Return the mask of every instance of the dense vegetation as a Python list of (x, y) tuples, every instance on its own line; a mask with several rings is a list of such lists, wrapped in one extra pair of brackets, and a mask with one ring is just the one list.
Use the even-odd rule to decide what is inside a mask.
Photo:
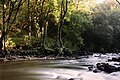
[(29, 50), (40, 49), (41, 52), (45, 49), (53, 51), (57, 51), (57, 53), (76, 51), (81, 51), (100, 52), (119, 52), (120, 50), (120, 42), (119, 44), (120, 38), (120, 8), (119, 1), (117, 0), (106, 0), (103, 2), (96, 2), (100, 0), (0, 0), (0, 51), (4, 51), (7, 52), (17, 50)]

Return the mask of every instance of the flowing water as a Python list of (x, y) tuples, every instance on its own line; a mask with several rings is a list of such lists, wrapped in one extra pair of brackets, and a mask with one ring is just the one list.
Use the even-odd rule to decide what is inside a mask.
[(69, 80), (70, 78), (74, 78), (74, 80), (120, 80), (120, 72), (116, 72), (109, 74), (103, 72), (97, 73), (93, 73), (92, 71), (88, 71), (88, 68), (86, 68), (90, 65), (93, 65), (97, 63), (98, 62), (104, 62), (106, 61), (106, 57), (105, 59), (104, 56), (100, 58), (98, 57), (89, 56), (89, 58), (83, 58), (75, 60), (47, 60), (31, 61), (22, 61), (6, 62), (0, 62), (0, 80)]

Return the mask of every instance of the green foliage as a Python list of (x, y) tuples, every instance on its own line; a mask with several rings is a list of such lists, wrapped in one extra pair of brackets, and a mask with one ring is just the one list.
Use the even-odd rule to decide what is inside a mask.
[(93, 23), (91, 23), (89, 15), (87, 13), (79, 12), (75, 12), (77, 11), (71, 13), (70, 17), (69, 17), (64, 21), (65, 23), (63, 29), (63, 34), (64, 32), (63, 39), (64, 45), (68, 48), (72, 49), (73, 50), (79, 50), (84, 44), (83, 43), (83, 39), (81, 35), (83, 31), (84, 32), (86, 29), (87, 28)]
[[(9, 4), (12, 3), (16, 0), (7, 0), (5, 2), (5, 20), (9, 20), (3, 25), (2, 19), (3, 21), (3, 15), (2, 2), (5, 0), (0, 0), (0, 30), (3, 31), (3, 29), (7, 32), (8, 30), (8, 36), (7, 34), (8, 40), (8, 48), (10, 48), (15, 47), (19, 49), (20, 47), (29, 49), (34, 47), (38, 47), (42, 46), (42, 43), (45, 42), (45, 46), (44, 47), (49, 49), (50, 48), (58, 50), (58, 52), (62, 53), (63, 52), (71, 52), (68, 50), (76, 50), (97, 51), (102, 51), (100, 52), (109, 51), (120, 51), (120, 43), (119, 45), (120, 37), (120, 5), (118, 4), (113, 0), (107, 0), (103, 3), (99, 3), (99, 4), (95, 2), (97, 0), (69, 0), (68, 5), (68, 9), (66, 14), (62, 23), (62, 33), (61, 37), (63, 44), (63, 48), (59, 47), (57, 42), (58, 36), (58, 30), (60, 23), (61, 16), (60, 13), (64, 14), (66, 0), (64, 0), (64, 2), (61, 6), (62, 0), (30, 0), (28, 9), (28, 0), (22, 0), (23, 4), (22, 3), (17, 14), (16, 16), (17, 9), (16, 9), (18, 5), (20, 0), (17, 0), (17, 2), (13, 5), (15, 6)], [(13, 8), (14, 9), (11, 16), (10, 15), (10, 19), (8, 19), (10, 12)], [(14, 17), (16, 17), (15, 22), (11, 23), (14, 19)], [(29, 33), (31, 33), (31, 36), (29, 36)], [(62, 10), (61, 8), (62, 5)], [(29, 13), (28, 11), (29, 8)]]
[(46, 47), (54, 49), (55, 43), (56, 45), (56, 40), (55, 40), (51, 38), (47, 38), (46, 43)]
[(55, 15), (53, 14), (49, 14), (48, 21), (47, 34), (48, 32), (47, 36), (51, 38), (55, 39), (55, 38), (57, 35), (58, 28), (57, 30), (58, 27), (56, 25)]
[(6, 44), (8, 49), (12, 49), (12, 48), (16, 47), (15, 41), (14, 43), (11, 38), (8, 38)]
[[(93, 16), (92, 14), (92, 19), (94, 26), (95, 27), (93, 27), (90, 29), (89, 29), (83, 33), (85, 48), (88, 48), (88, 50), (97, 51), (106, 52), (104, 51), (108, 52), (106, 51), (110, 52), (115, 50), (113, 49), (119, 49), (119, 27), (120, 23), (119, 25), (120, 19), (119, 21), (120, 15), (119, 16), (120, 9), (117, 7), (119, 7), (116, 3), (112, 2), (113, 3), (109, 2), (106, 2), (106, 3), (98, 5), (99, 6), (95, 6), (97, 7), (93, 9), (94, 11)], [(116, 37), (117, 35), (117, 39)]]

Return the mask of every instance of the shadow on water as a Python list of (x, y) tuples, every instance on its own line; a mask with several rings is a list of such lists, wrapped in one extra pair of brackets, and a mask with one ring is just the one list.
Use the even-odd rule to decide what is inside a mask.
[(120, 78), (120, 72), (116, 72), (109, 74), (103, 73), (105, 72), (98, 73), (94, 73), (87, 70), (87, 68), (89, 65), (93, 65), (94, 64), (98, 61), (98, 62), (101, 61), (99, 58), (90, 57), (86, 59), (70, 60), (49, 60), (33, 61), (23, 61), (7, 62), (0, 62), (0, 80), (68, 80), (72, 78), (74, 78), (74, 80), (119, 80)]

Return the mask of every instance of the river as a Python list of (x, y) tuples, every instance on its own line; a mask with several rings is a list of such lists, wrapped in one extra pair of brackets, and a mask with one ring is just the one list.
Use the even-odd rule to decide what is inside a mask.
[(68, 80), (72, 78), (74, 78), (74, 80), (120, 80), (120, 72), (114, 72), (109, 74), (104, 72), (97, 73), (93, 73), (93, 72), (88, 70), (88, 66), (96, 64), (98, 62), (105, 62), (106, 60), (106, 56), (102, 56), (101, 58), (93, 56), (89, 56), (88, 58), (83, 57), (79, 59), (71, 60), (45, 60), (29, 61), (16, 61), (0, 62), (0, 80)]

